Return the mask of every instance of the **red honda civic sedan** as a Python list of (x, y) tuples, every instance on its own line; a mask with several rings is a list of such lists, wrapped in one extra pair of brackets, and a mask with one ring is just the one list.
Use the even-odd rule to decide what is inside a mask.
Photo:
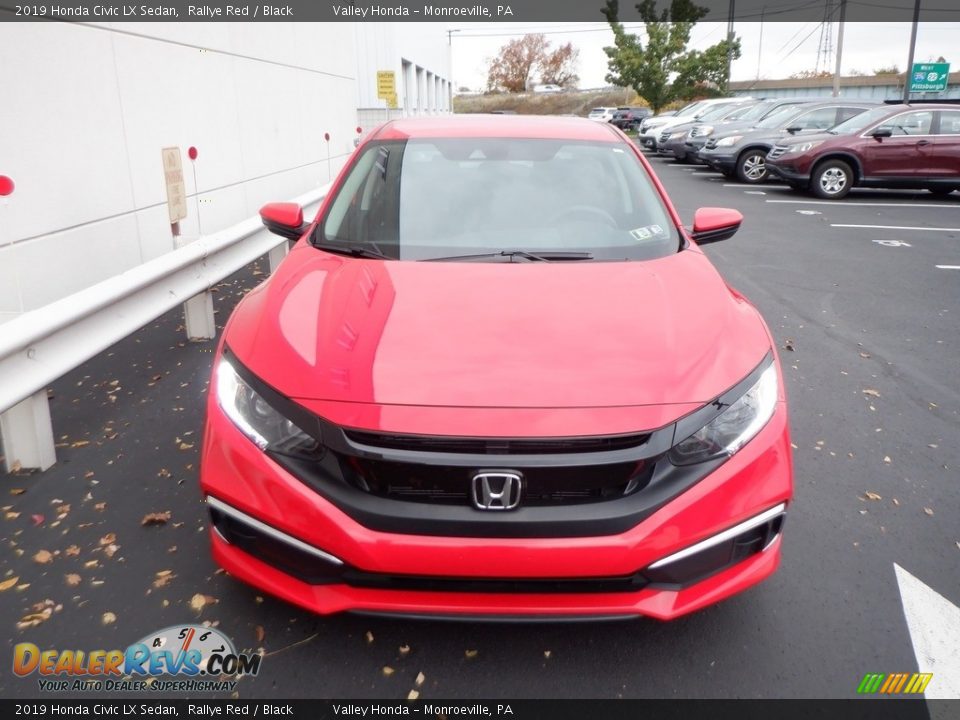
[(678, 617), (738, 593), (774, 573), (780, 560), (782, 523), (792, 495), (791, 451), (783, 382), (774, 342), (758, 311), (724, 281), (697, 245), (733, 236), (743, 217), (733, 209), (701, 208), (688, 232), (641, 152), (615, 127), (574, 118), (463, 116), (388, 122), (369, 135), (340, 173), (313, 222), (304, 223), (300, 207), (282, 203), (265, 206), (260, 215), (270, 230), (298, 241), (272, 277), (244, 297), (227, 324), (215, 358), (203, 448), (201, 482), (211, 516), (212, 553), (220, 566), (247, 583), (317, 613), (353, 612), (430, 617), (554, 618)]

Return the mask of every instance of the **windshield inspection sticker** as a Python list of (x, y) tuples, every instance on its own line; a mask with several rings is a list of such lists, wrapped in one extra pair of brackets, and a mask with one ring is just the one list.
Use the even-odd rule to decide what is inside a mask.
[(655, 224), (634, 229), (629, 232), (636, 240), (640, 241), (647, 240), (655, 236), (663, 235), (667, 234), (660, 225)]

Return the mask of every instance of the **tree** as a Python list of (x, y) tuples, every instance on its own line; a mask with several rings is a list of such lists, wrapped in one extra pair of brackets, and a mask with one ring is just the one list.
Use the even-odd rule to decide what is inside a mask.
[(874, 75), (878, 76), (881, 75), (900, 75), (900, 70), (897, 64), (892, 64), (894, 65), (883, 67), (877, 68), (873, 70)]
[(740, 57), (740, 42), (724, 40), (702, 51), (687, 49), (692, 29), (708, 10), (696, 5), (690, 0), (672, 0), (669, 8), (657, 13), (656, 0), (643, 0), (636, 7), (645, 25), (646, 46), (636, 34), (627, 33), (619, 18), (619, 0), (608, 0), (602, 11), (614, 34), (615, 46), (603, 48), (609, 59), (607, 81), (620, 86), (630, 86), (649, 103), (655, 113), (674, 100), (690, 98), (707, 87), (726, 88), (729, 80), (727, 69), (728, 52), (735, 58)]
[(574, 48), (570, 42), (565, 45), (562, 45), (552, 52), (546, 53), (539, 64), (540, 81), (544, 84), (553, 84), (566, 88), (575, 87), (579, 79), (576, 71), (579, 58), (579, 50)]
[(794, 73), (788, 77), (795, 79), (829, 78), (833, 76), (832, 72), (825, 70), (820, 71), (814, 70), (805, 70)]
[(490, 60), (487, 83), (488, 91), (524, 92), (535, 74), (539, 74), (541, 82), (566, 87), (574, 87), (579, 78), (576, 72), (579, 53), (570, 42), (552, 51), (550, 43), (543, 34), (531, 34), (510, 41), (500, 49), (498, 57)]

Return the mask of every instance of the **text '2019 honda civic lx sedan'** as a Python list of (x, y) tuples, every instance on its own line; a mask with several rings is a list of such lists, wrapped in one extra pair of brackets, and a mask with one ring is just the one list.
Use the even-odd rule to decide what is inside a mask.
[(791, 451), (782, 375), (771, 334), (755, 308), (724, 281), (697, 245), (733, 236), (743, 218), (736, 210), (700, 208), (688, 232), (639, 150), (615, 127), (574, 118), (461, 116), (391, 121), (367, 136), (335, 180), (315, 219), (305, 225), (300, 207), (283, 203), (265, 206), (260, 214), (270, 230), (298, 241), (273, 275), (242, 300), (227, 323), (215, 359), (203, 448), (201, 482), (212, 519), (212, 555), (231, 575), (288, 601), (322, 614), (347, 611), (415, 616), (521, 618), (677, 617), (735, 594), (771, 575), (780, 561), (782, 524), (792, 495)]

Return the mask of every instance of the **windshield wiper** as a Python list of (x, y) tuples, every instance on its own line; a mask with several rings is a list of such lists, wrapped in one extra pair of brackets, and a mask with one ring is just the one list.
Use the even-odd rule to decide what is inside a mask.
[(577, 251), (547, 251), (536, 253), (520, 250), (503, 250), (505, 251), (474, 254), (458, 255), (430, 258), (424, 260), (429, 261), (468, 260), (501, 257), (511, 258), (520, 257), (533, 261), (544, 261), (589, 260), (593, 258), (592, 253)]
[(398, 259), (387, 255), (372, 247), (349, 243), (314, 242), (312, 246), (333, 253), (357, 257), (393, 260)]

